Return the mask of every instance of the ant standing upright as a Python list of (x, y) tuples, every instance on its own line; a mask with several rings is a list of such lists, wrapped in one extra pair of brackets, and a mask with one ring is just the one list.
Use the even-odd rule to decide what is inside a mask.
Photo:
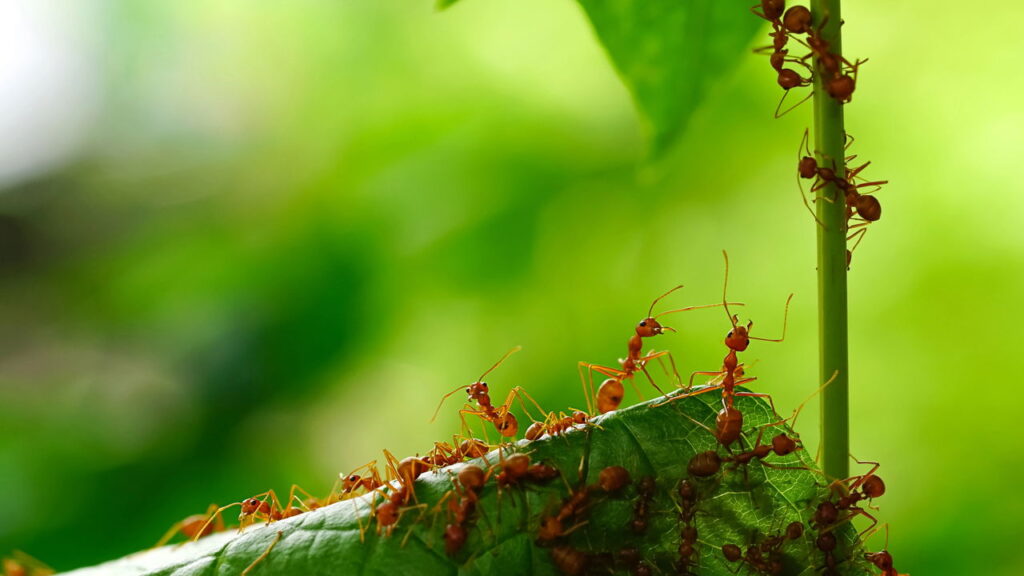
[(785, 338), (791, 294), (786, 302), (782, 337), (776, 339), (751, 336), (750, 332), (754, 321), (749, 321), (745, 326), (740, 324), (738, 315), (732, 315), (728, 307), (727, 293), (729, 265), (727, 252), (723, 251), (725, 262), (725, 278), (723, 290), (723, 306), (732, 327), (723, 341), (729, 350), (723, 361), (722, 370), (715, 372), (695, 372), (691, 374), (687, 390), (693, 389), (693, 378), (698, 375), (715, 376), (710, 382), (711, 386), (692, 393), (686, 393), (667, 399), (658, 406), (683, 398), (718, 390), (722, 391), (722, 408), (716, 419), (716, 438), (727, 447), (740, 436), (743, 424), (742, 413), (734, 407), (734, 396), (765, 397), (774, 407), (770, 394), (747, 392), (736, 392), (734, 387), (757, 380), (755, 376), (737, 379), (738, 375), (743, 376), (742, 367), (738, 360), (737, 353), (745, 351), (751, 340), (771, 342), (782, 342)]

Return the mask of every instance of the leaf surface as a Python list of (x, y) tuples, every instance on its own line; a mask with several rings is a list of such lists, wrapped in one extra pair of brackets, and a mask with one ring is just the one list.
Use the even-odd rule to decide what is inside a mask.
[[(718, 448), (710, 431), (720, 402), (718, 393), (708, 393), (654, 408), (655, 400), (595, 418), (590, 425), (532, 442), (523, 441), (472, 463), (485, 467), (493, 466), (495, 473), (484, 487), (463, 548), (453, 556), (446, 554), (443, 535), (450, 518), (445, 505), (436, 505), (453, 488), (452, 475), (466, 463), (424, 474), (414, 483), (420, 508), (407, 507), (391, 535), (381, 532), (371, 512), (371, 498), (384, 499), (378, 494), (364, 495), (270, 524), (208, 536), (196, 542), (141, 552), (113, 562), (68, 573), (77, 576), (216, 576), (238, 575), (251, 566), (250, 575), (419, 574), (560, 574), (552, 558), (552, 547), (535, 543), (541, 517), (555, 515), (580, 483), (579, 470), (585, 466), (583, 484), (594, 484), (605, 466), (623, 466), (629, 471), (633, 482), (617, 496), (596, 492), (575, 522), (580, 526), (555, 544), (585, 552), (592, 571), (598, 566), (614, 567), (623, 548), (636, 548), (644, 562), (664, 573), (675, 573), (681, 526), (677, 487), (681, 478), (688, 478), (687, 464), (696, 453)], [(726, 562), (720, 547), (732, 543), (745, 549), (797, 520), (806, 523), (828, 490), (805, 450), (764, 459), (771, 467), (756, 461), (745, 467), (726, 464), (712, 479), (693, 479), (699, 489), (695, 523), (699, 537), (693, 573), (712, 576), (734, 574), (739, 566)], [(544, 462), (558, 469), (562, 476), (545, 484), (531, 483), (498, 489), (496, 478), (501, 459), (514, 452), (528, 453), (532, 462)], [(785, 574), (817, 574), (823, 566), (822, 554), (814, 547), (815, 532), (808, 527), (802, 538), (784, 544)], [(779, 419), (760, 398), (741, 397), (736, 400), (745, 417), (744, 443), (749, 448), (758, 438), (758, 428)], [(867, 574), (851, 523), (842, 523), (833, 531), (849, 549), (842, 564), (843, 574)], [(639, 479), (654, 476), (657, 488), (647, 510), (648, 530), (639, 535), (630, 528), (637, 504)], [(771, 426), (764, 429), (762, 444), (787, 427)]]

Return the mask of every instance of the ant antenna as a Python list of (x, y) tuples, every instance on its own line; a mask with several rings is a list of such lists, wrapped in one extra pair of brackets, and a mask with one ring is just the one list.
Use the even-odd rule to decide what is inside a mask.
[(730, 321), (734, 329), (736, 328), (737, 320), (731, 313), (728, 307), (727, 296), (727, 291), (729, 272), (729, 261), (727, 252), (723, 249), (723, 254), (725, 262), (725, 271), (723, 289), (723, 306)]
[[(662, 316), (673, 313), (698, 309), (710, 308), (714, 307), (718, 307), (721, 305), (716, 303), (717, 304), (699, 305), (686, 307), (672, 310), (660, 313), (652, 317), (656, 319)], [(739, 306), (743, 306), (743, 303), (738, 303), (734, 302), (733, 305)], [(664, 329), (674, 330), (671, 327), (663, 326)]]
[(682, 284), (681, 284), (674, 287), (655, 299), (654, 300), (649, 308), (648, 317), (652, 317), (652, 313), (655, 306), (659, 301), (673, 292), (684, 287)]
[[(523, 348), (517, 345), (506, 353), (503, 357), (482, 374), (477, 380), (476, 383), (481, 382), (484, 377), (496, 368), (511, 355), (521, 350)], [(445, 401), (451, 396), (468, 387), (464, 385), (460, 385), (450, 392), (443, 396), (435, 412), (430, 421), (431, 423), (435, 421)]]
[(804, 406), (813, 398), (824, 391), (825, 389), (837, 379), (840, 370), (835, 370), (830, 378), (814, 392), (807, 397), (798, 407), (794, 412), (792, 419), (789, 425), (791, 429), (795, 430), (796, 421)]
[(771, 342), (780, 342), (784, 341), (786, 334), (788, 322), (788, 312), (790, 303), (793, 297), (792, 292), (787, 299), (785, 307), (783, 333), (781, 337), (777, 339), (772, 339), (750, 336), (749, 338), (753, 340), (757, 340)]
[(505, 361), (508, 357), (522, 349), (522, 346), (517, 345), (508, 351), (503, 357), (487, 370), (478, 378), (477, 382), (481, 382), (484, 377)]

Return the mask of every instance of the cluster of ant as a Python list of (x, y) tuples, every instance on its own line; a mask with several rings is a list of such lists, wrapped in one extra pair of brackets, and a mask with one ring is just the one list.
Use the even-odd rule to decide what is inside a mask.
[[(813, 92), (791, 107), (780, 113), (783, 104), (791, 89), (808, 86), (813, 83), (815, 68), (809, 61), (813, 61), (823, 76), (822, 84), (830, 97), (843, 104), (850, 102), (856, 86), (857, 70), (867, 60), (858, 60), (852, 63), (832, 50), (829, 42), (820, 33), (828, 18), (826, 13), (817, 27), (812, 26), (812, 14), (806, 6), (796, 5), (786, 9), (784, 0), (762, 0), (750, 8), (753, 13), (771, 24), (772, 45), (755, 50), (759, 52), (770, 52), (770, 64), (777, 74), (777, 81), (785, 92), (774, 113), (777, 118), (792, 110), (811, 97)], [(837, 172), (836, 166), (821, 166), (808, 147), (809, 132), (805, 131), (798, 153), (798, 183), (804, 203), (819, 225), (824, 226), (811, 209), (800, 180), (813, 180), (810, 191), (817, 201), (819, 192), (834, 186), (833, 196), (822, 196), (827, 202), (837, 202), (841, 193), (845, 203), (847, 242), (847, 267), (851, 264), (853, 252), (860, 243), (870, 224), (881, 218), (881, 205), (875, 194), (887, 181), (868, 181), (860, 175), (870, 162), (851, 169), (845, 166), (857, 157), (846, 156), (843, 170)], [(791, 56), (787, 47), (791, 39), (809, 50), (803, 56)], [(803, 76), (794, 67), (801, 68), (807, 76)]]
[[(466, 544), (474, 532), (495, 532), (479, 503), (490, 485), (497, 491), (500, 512), (501, 494), (546, 494), (550, 497), (538, 513), (522, 515), (518, 531), (530, 530), (534, 545), (548, 550), (553, 564), (565, 575), (604, 574), (622, 571), (637, 575), (670, 570), (678, 574), (694, 575), (711, 549), (720, 550), (720, 561), (743, 566), (755, 574), (782, 574), (787, 562), (787, 549), (806, 543), (805, 522), (796, 521), (773, 533), (756, 535), (746, 547), (728, 542), (717, 547), (699, 533), (719, 520), (697, 523), (704, 503), (714, 499), (727, 474), (742, 470), (743, 486), (750, 490), (749, 467), (756, 462), (763, 469), (812, 469), (787, 457), (803, 449), (798, 437), (780, 427), (798, 416), (761, 425), (751, 446), (746, 444), (743, 415), (736, 403), (738, 397), (762, 397), (773, 405), (770, 395), (736, 389), (757, 379), (746, 375), (738, 357), (753, 340), (780, 342), (785, 339), (785, 319), (781, 338), (752, 337), (753, 322), (742, 325), (727, 301), (728, 255), (722, 303), (652, 313), (657, 303), (680, 287), (673, 288), (653, 301), (646, 318), (638, 324), (618, 368), (580, 362), (580, 374), (589, 411), (549, 414), (534, 421), (523, 398), (540, 408), (519, 386), (511, 389), (503, 404), (495, 405), (483, 378), (519, 348), (512, 349), (473, 383), (443, 395), (435, 417), (448, 397), (465, 389), (468, 403), (458, 411), (468, 432), (467, 416), (475, 416), (492, 426), (507, 441), (518, 437), (519, 423), (512, 410), (516, 398), (532, 422), (520, 443), (492, 445), (471, 435), (455, 436), (451, 442), (437, 442), (427, 454), (398, 459), (386, 450), (383, 475), (373, 461), (339, 477), (329, 496), (319, 499), (294, 485), (283, 503), (272, 490), (176, 523), (159, 544), (167, 543), (178, 531), (193, 540), (226, 529), (222, 514), (231, 507), (240, 507), (239, 529), (260, 521), (269, 524), (347, 500), (369, 511), (358, 517), (361, 540), (374, 526), (376, 535), (389, 538), (405, 515), (419, 511), (405, 535), (404, 542), (429, 512), (433, 521), (427, 531), (443, 542), (445, 554), (454, 559), (464, 557)], [(721, 392), (721, 409), (716, 413), (714, 429), (687, 415), (714, 440), (714, 448), (696, 453), (685, 462), (686, 475), (669, 487), (658, 488), (667, 478), (647, 475), (634, 482), (630, 470), (620, 465), (603, 466), (594, 482), (587, 484), (587, 455), (581, 460), (577, 480), (571, 485), (558, 466), (519, 450), (539, 439), (582, 429), (588, 436), (602, 425), (597, 415), (620, 407), (624, 382), (641, 371), (660, 392), (646, 366), (651, 360), (668, 358), (679, 382), (669, 351), (641, 353), (644, 339), (674, 330), (657, 319), (673, 312), (721, 306), (725, 310), (731, 328), (724, 341), (728, 350), (719, 371), (692, 373), (688, 387), (648, 405), (654, 407), (713, 392)], [(828, 484), (827, 496), (809, 516), (807, 526), (815, 531), (821, 572), (827, 576), (839, 574), (837, 566), (849, 559), (841, 557), (837, 530), (858, 515), (877, 523), (862, 503), (883, 495), (885, 488), (874, 467), (868, 474)], [(579, 546), (573, 534), (580, 530), (591, 543), (593, 512), (618, 502), (631, 510), (623, 530), (640, 539), (662, 514), (659, 494), (672, 492), (679, 546), (670, 561), (630, 544), (605, 551), (594, 545)], [(427, 473), (447, 474), (450, 487), (433, 505), (417, 500), (417, 479)], [(884, 576), (896, 576), (889, 553), (884, 551), (861, 558), (883, 570)], [(281, 538), (280, 530), (263, 553), (241, 573), (248, 574), (267, 557)], [(590, 374), (593, 370), (607, 377), (595, 394)], [(692, 382), (699, 374), (712, 377), (704, 387), (695, 387)], [(768, 442), (761, 442), (772, 427), (779, 431)], [(560, 477), (565, 491), (549, 486)]]
[[(762, 0), (750, 8), (753, 13), (771, 24), (772, 31), (769, 35), (772, 39), (772, 45), (757, 49), (757, 52), (769, 52), (771, 65), (777, 74), (777, 81), (786, 93), (776, 110), (776, 117), (780, 117), (808, 99), (810, 94), (795, 105), (780, 114), (782, 104), (791, 89), (809, 86), (813, 83), (815, 68), (808, 61), (813, 59), (823, 75), (823, 86), (830, 97), (841, 103), (849, 103), (855, 90), (858, 69), (867, 60), (858, 60), (853, 63), (831, 50), (830, 43), (822, 37), (821, 31), (827, 20), (827, 14), (815, 29), (812, 25), (812, 13), (806, 6), (797, 5), (786, 9), (784, 0)], [(791, 38), (809, 51), (801, 56), (791, 56), (787, 47)], [(806, 77), (787, 65), (798, 66), (804, 70)]]

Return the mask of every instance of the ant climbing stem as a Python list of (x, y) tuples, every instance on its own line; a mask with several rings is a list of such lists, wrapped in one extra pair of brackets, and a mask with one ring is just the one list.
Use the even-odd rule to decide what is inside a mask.
[[(889, 526), (887, 522), (884, 526), (886, 535), (885, 545), (882, 551), (873, 553), (865, 553), (864, 558), (869, 562), (882, 571), (881, 576), (908, 576), (898, 572), (894, 567), (894, 561), (892, 555), (888, 552), (889, 530)], [(875, 528), (866, 536), (865, 541), (872, 536), (879, 529)]]

